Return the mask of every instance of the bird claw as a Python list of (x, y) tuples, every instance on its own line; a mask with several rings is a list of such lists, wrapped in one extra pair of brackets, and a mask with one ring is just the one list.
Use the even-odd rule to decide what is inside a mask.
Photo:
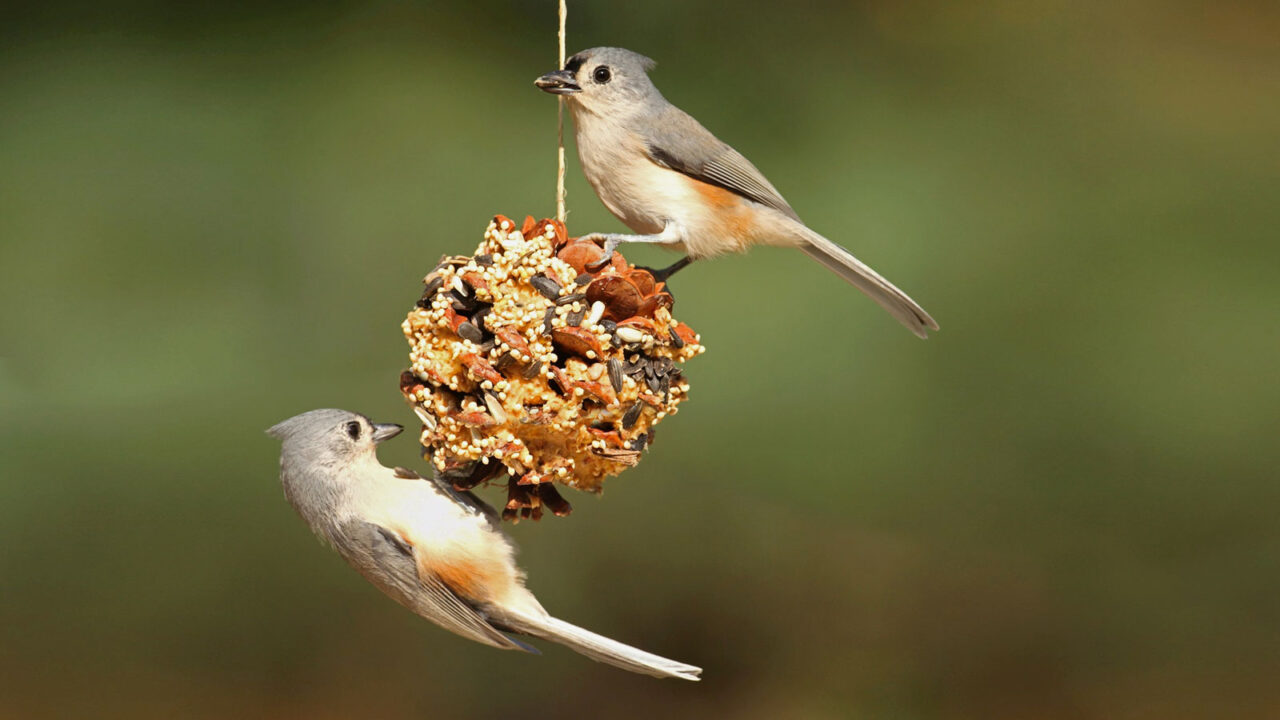
[(653, 277), (656, 282), (665, 282), (674, 274), (693, 262), (694, 258), (687, 256), (664, 268), (656, 269), (645, 267), (638, 268), (648, 271)]
[(592, 272), (596, 272), (601, 270), (608, 265), (611, 261), (616, 249), (620, 242), (617, 238), (606, 237), (601, 258), (593, 262), (586, 263), (583, 267)]

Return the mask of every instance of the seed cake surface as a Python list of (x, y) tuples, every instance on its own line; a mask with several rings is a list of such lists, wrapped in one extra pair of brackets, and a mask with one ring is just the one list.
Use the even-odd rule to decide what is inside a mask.
[(486, 229), (483, 241), (472, 256), (446, 256), (426, 278), (423, 295), (402, 325), (410, 347), (410, 367), (401, 376), (401, 391), (423, 423), (421, 441), (437, 472), (461, 490), (509, 475), (504, 519), (539, 518), (545, 508), (560, 516), (571, 510), (554, 483), (598, 493), (604, 479), (635, 465), (654, 438), (654, 425), (675, 412), (689, 390), (679, 365), (704, 351), (697, 334), (671, 316), (673, 298), (648, 270), (631, 266), (617, 252), (602, 269), (589, 269), (604, 256), (601, 248), (592, 242), (569, 238), (561, 222), (529, 218), (520, 226), (500, 215)]

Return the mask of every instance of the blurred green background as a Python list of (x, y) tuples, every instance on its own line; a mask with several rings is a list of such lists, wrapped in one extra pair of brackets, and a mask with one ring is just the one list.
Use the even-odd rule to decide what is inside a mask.
[[(1280, 716), (1280, 442), (1280, 245), (1280, 11), (1273, 2), (720, 2), (570, 3), (570, 50), (616, 43), (654, 56), (663, 93), (756, 162), (814, 228), (847, 245), (931, 310), (944, 329), (924, 343), (802, 254), (770, 249), (694, 266), (675, 278), (676, 314), (701, 332), (709, 352), (686, 366), (693, 393), (639, 467), (611, 481), (603, 498), (573, 495), (574, 515), (513, 527), (534, 592), (559, 617), (707, 670), (700, 685), (628, 675), (544, 643), (543, 658), (500, 652), (449, 635), (388, 601), (313, 539), (281, 496), (269, 424), (306, 409), (333, 405), (412, 425), (396, 384), (408, 353), (398, 325), (441, 253), (472, 251), (491, 215), (553, 214), (555, 103), (531, 82), (555, 64), (554, 2), (180, 4), (143, 1), (8, 9), (0, 37), (0, 717), (1220, 718)], [(585, 185), (570, 146), (570, 230), (622, 230)], [(385, 445), (382, 460), (421, 468), (411, 439)], [(627, 255), (652, 265), (674, 258), (644, 247)]]

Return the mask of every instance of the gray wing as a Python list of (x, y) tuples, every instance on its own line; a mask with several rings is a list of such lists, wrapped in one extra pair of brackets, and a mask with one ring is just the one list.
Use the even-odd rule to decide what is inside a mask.
[(506, 636), (491, 624), (485, 616), (451, 590), (445, 583), (435, 576), (425, 577), (419, 574), (412, 547), (408, 546), (392, 531), (373, 523), (352, 520), (339, 527), (335, 544), (346, 560), (378, 588), (416, 613), (461, 636), (502, 649), (518, 649), (536, 653), (536, 649)]
[(645, 146), (652, 161), (659, 165), (682, 173), (700, 181), (723, 188), (756, 202), (778, 210), (799, 222), (799, 218), (783, 197), (751, 162), (731, 147), (721, 141), (692, 117), (674, 106), (670, 106), (649, 125), (654, 131), (645, 141)]

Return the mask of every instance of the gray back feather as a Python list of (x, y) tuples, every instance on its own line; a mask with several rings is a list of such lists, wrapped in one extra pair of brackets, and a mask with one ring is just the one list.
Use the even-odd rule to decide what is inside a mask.
[(717, 138), (694, 118), (673, 105), (664, 101), (653, 117), (643, 119), (638, 134), (645, 139), (650, 158), (659, 165), (682, 173), (702, 182), (723, 188), (755, 202), (773, 208), (798, 221), (799, 217), (776, 189), (752, 163), (734, 149)]

